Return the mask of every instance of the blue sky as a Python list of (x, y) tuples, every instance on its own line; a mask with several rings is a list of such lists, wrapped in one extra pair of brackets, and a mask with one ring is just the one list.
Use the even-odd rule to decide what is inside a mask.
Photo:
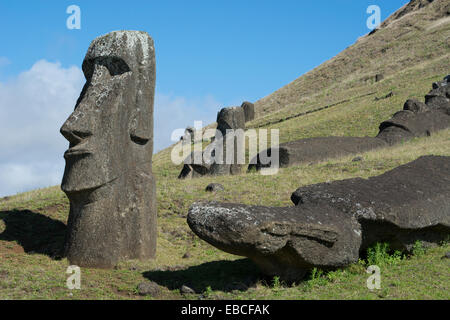
[[(218, 110), (224, 106), (239, 105), (244, 100), (255, 101), (269, 94), (339, 53), (369, 31), (365, 23), (369, 16), (366, 12), (368, 5), (379, 5), (383, 21), (408, 0), (345, 0), (315, 1), (233, 0), (145, 1), (141, 0), (115, 1), (110, 0), (80, 1), (46, 1), (2, 0), (0, 6), (0, 137), (0, 196), (52, 185), (59, 184), (64, 166), (62, 155), (68, 144), (59, 134), (59, 128), (71, 112), (84, 80), (80, 70), (82, 60), (91, 41), (98, 36), (114, 30), (126, 29), (147, 31), (155, 41), (157, 65), (157, 80), (155, 110), (155, 151), (170, 145), (170, 134), (172, 130), (192, 125), (194, 120), (214, 121)], [(68, 30), (66, 7), (74, 4), (81, 8), (81, 30)]]

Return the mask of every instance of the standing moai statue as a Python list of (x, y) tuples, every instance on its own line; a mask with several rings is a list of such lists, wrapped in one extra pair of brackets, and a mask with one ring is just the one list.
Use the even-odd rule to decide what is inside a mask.
[(254, 104), (250, 102), (246, 101), (244, 102), (243, 102), (241, 106), (244, 110), (245, 120), (245, 122), (248, 122), (254, 120), (255, 116), (255, 111)]
[[(216, 137), (213, 143), (216, 145), (215, 152), (215, 163), (212, 164), (210, 170), (210, 174), (215, 175), (226, 175), (230, 174), (235, 175), (241, 173), (243, 165), (238, 163), (238, 153), (245, 153), (245, 145), (243, 144), (244, 140), (238, 139), (239, 131), (243, 133), (245, 129), (245, 116), (244, 109), (239, 107), (228, 107), (220, 110), (217, 117), (217, 133), (220, 133), (220, 138)], [(227, 146), (228, 142), (232, 145), (232, 149), (228, 150), (232, 153), (231, 163), (228, 163), (226, 156), (227, 152)], [(218, 162), (219, 159), (222, 163)], [(222, 151), (219, 154), (218, 151)]]
[(126, 259), (152, 259), (156, 253), (157, 227), (155, 180), (152, 173), (153, 132), (153, 111), (155, 80), (155, 56), (153, 39), (145, 32), (135, 31), (116, 31), (97, 38), (91, 43), (82, 65), (86, 81), (75, 107), (74, 111), (61, 128), (61, 133), (71, 143), (64, 155), (66, 165), (61, 187), (70, 200), (70, 210), (65, 248), (66, 255), (71, 264), (87, 267), (109, 268)]

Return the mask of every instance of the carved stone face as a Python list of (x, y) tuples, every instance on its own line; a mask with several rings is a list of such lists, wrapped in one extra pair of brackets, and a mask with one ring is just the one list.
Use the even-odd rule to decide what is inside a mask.
[(127, 34), (119, 31), (97, 38), (91, 45), (83, 63), (83, 69), (86, 79), (86, 83), (76, 104), (75, 110), (62, 126), (61, 133), (70, 143), (69, 148), (64, 155), (66, 166), (61, 189), (67, 193), (91, 190), (114, 180), (139, 165), (151, 160), (153, 141), (152, 137), (153, 125), (153, 111), (152, 113), (155, 74), (154, 65), (153, 41), (144, 33)]

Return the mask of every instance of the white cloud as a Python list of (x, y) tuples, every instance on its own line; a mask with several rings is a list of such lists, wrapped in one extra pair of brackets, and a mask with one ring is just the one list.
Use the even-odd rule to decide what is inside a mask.
[(77, 67), (63, 68), (61, 64), (40, 60), (33, 65), (31, 69), (20, 74), (12, 80), (5, 83), (0, 83), (0, 147), (0, 196), (17, 193), (36, 188), (58, 184), (62, 176), (64, 165), (63, 153), (67, 146), (67, 142), (59, 133), (59, 128), (72, 111), (84, 83), (84, 77), (81, 70)]
[(154, 141), (154, 151), (157, 152), (174, 143), (171, 139), (172, 132), (176, 129), (183, 129), (189, 126), (194, 126), (194, 121), (202, 121), (204, 127), (216, 120), (217, 113), (220, 109), (220, 104), (210, 95), (201, 98), (193, 99), (186, 99), (182, 97), (157, 93), (155, 99), (155, 111), (154, 128), (155, 132)]
[[(60, 63), (52, 63), (41, 59), (33, 65), (31, 69), (20, 74), (13, 80), (0, 84), (0, 197), (43, 187), (60, 184), (65, 164), (62, 153), (68, 148), (68, 143), (59, 132), (60, 127), (71, 113), (81, 90), (85, 80), (81, 70), (77, 67), (63, 68)], [(214, 121), (220, 106), (218, 102), (211, 96), (195, 99), (188, 99), (165, 94), (157, 93), (155, 99), (155, 121), (154, 148), (156, 152), (174, 143), (170, 140), (172, 130), (194, 125), (194, 120), (201, 120), (205, 126)]]

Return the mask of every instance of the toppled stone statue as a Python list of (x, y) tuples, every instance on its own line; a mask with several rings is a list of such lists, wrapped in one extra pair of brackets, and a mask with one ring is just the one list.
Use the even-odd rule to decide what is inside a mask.
[[(387, 143), (380, 139), (369, 137), (317, 137), (315, 138), (308, 138), (281, 144), (276, 148), (271, 148), (262, 152), (267, 152), (269, 158), (273, 152), (279, 152), (279, 166), (283, 168), (303, 163), (316, 162), (330, 158), (360, 153), (374, 149), (387, 146)], [(261, 168), (270, 167), (272, 163), (265, 163), (260, 160), (261, 154), (260, 152), (248, 167), (249, 171), (253, 169), (260, 170)]]
[(152, 172), (153, 128), (153, 110), (155, 79), (155, 54), (153, 41), (146, 32), (134, 31), (116, 31), (97, 38), (91, 44), (84, 59), (82, 68), (87, 81), (76, 104), (74, 111), (61, 128), (61, 133), (70, 143), (69, 149), (64, 154), (66, 165), (61, 187), (70, 200), (70, 210), (65, 250), (70, 263), (80, 266), (109, 268), (114, 266), (120, 261), (126, 259), (146, 259), (155, 257), (157, 232), (156, 225), (156, 205), (155, 182)]
[[(427, 94), (425, 98), (425, 103), (412, 99), (406, 100), (403, 110), (395, 113), (391, 119), (381, 123), (379, 127), (379, 134), (375, 137), (322, 137), (302, 139), (281, 144), (276, 148), (262, 151), (270, 155), (273, 152), (279, 152), (280, 167), (287, 167), (303, 163), (316, 162), (328, 159), (371, 150), (407, 141), (413, 138), (418, 137), (428, 136), (437, 131), (450, 127), (450, 94), (449, 75), (438, 85), (433, 85), (434, 89)], [(261, 152), (251, 162), (247, 170), (258, 169), (270, 166), (272, 164), (260, 162)]]
[(201, 238), (216, 247), (229, 253), (248, 257), (254, 261), (267, 276), (277, 275), (288, 281), (301, 279), (307, 271), (315, 267), (326, 268), (342, 267), (358, 261), (359, 255), (376, 242), (388, 242), (392, 249), (410, 251), (417, 240), (422, 241), (424, 245), (431, 246), (447, 238), (450, 234), (450, 157), (434, 156), (425, 156), (378, 176), (367, 179), (358, 178), (313, 185), (299, 188), (290, 196), (296, 207), (269, 207), (211, 202), (202, 202), (194, 203), (189, 210), (187, 221), (191, 229)]

